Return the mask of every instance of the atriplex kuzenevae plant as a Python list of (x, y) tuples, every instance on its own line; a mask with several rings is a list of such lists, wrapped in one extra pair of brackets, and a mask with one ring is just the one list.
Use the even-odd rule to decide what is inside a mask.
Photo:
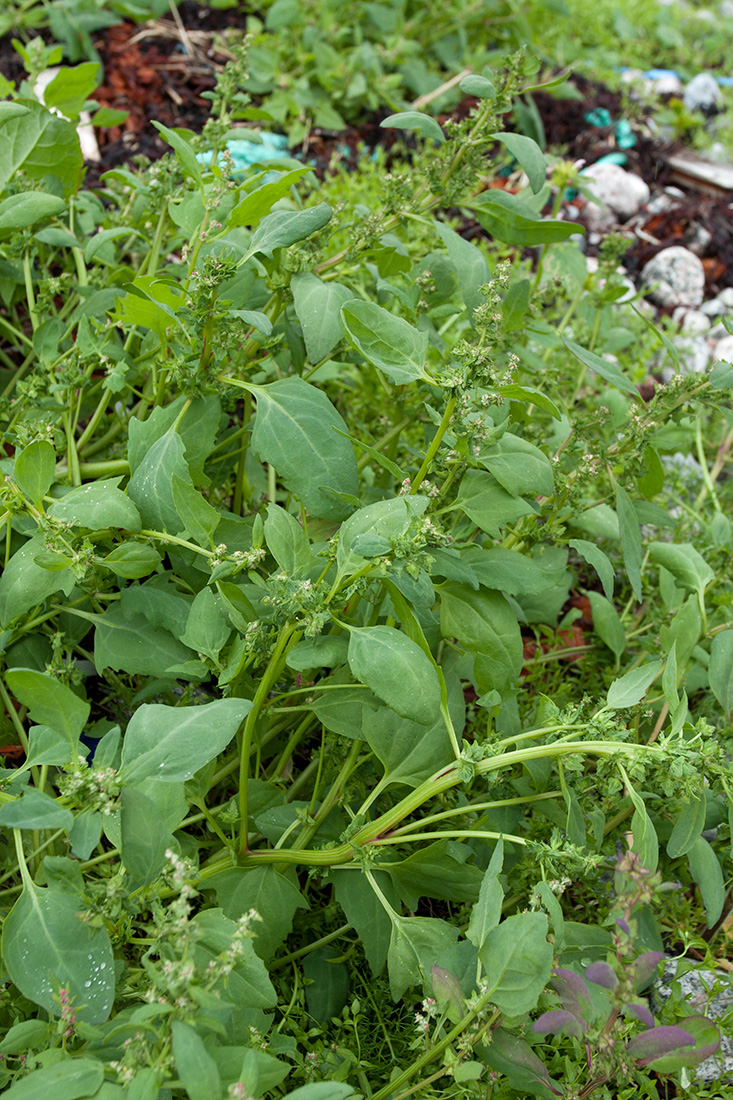
[[(7, 1076), (84, 1095), (201, 1095), (253, 1095), (326, 1075), (337, 1098), (354, 1086), (387, 1098), (389, 1067), (339, 1055), (320, 1065), (293, 1041), (296, 1011), (326, 1022), (348, 999), (348, 970), (335, 945), (354, 934), (376, 982), (385, 966), (394, 1003), (441, 997), (430, 972), (475, 1001), (434, 1044), (399, 1069), (402, 1092), (447, 1075), (461, 1096), (494, 1064), (504, 1034), (534, 1010), (552, 972), (604, 957), (611, 940), (603, 928), (566, 919), (556, 896), (579, 877), (596, 891), (625, 834), (642, 866), (699, 886), (713, 937), (725, 902), (721, 847), (701, 834), (722, 824), (731, 786), (724, 745), (733, 662), (729, 580), (719, 571), (731, 541), (722, 476), (732, 437), (724, 408), (732, 371), (673, 381), (644, 405), (635, 386), (647, 372), (623, 351), (656, 335), (637, 314), (619, 324), (618, 241), (606, 244), (597, 280), (589, 277), (569, 224), (539, 216), (550, 196), (542, 153), (529, 139), (504, 132), (502, 118), (534, 69), (521, 54), (501, 72), (468, 79), (478, 105), (464, 121), (443, 126), (416, 112), (386, 122), (424, 135), (409, 167), (368, 167), (380, 198), (340, 206), (337, 181), (316, 189), (305, 166), (290, 161), (243, 180), (228, 178), (225, 153), (203, 168), (190, 135), (159, 127), (176, 156), (144, 170), (109, 172), (96, 193), (77, 189), (81, 162), (73, 128), (26, 98), (1, 105), (3, 298), (5, 567), (0, 587), (7, 738), (23, 748), (26, 762), (2, 772), (0, 824), (14, 831), (3, 878), (4, 1021)], [(694, 439), (702, 480), (695, 499), (675, 484), (681, 519), (666, 513), (664, 456)], [(484, 186), (487, 151), (499, 143), (522, 165), (530, 184), (520, 197)], [(217, 153), (246, 105), (231, 70), (206, 135)], [(578, 609), (567, 609), (571, 586), (584, 588), (593, 617), (594, 641), (562, 649)], [(449, 208), (472, 212), (493, 242), (488, 257), (445, 220)], [(640, 949), (659, 949), (659, 932), (649, 905), (635, 908)], [(693, 1066), (711, 1043), (699, 1035), (674, 1056)], [(517, 248), (549, 246), (534, 280)], [(40, 143), (52, 140), (59, 154), (52, 177)], [(539, 643), (525, 662), (522, 632)], [(537, 886), (541, 909), (522, 913)], [(538, 1075), (520, 1088), (545, 1095)], [(551, 670), (573, 657), (560, 684)]]

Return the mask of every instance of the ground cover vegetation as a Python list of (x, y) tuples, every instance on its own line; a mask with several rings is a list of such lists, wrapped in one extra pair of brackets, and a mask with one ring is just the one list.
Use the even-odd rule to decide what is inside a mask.
[[(50, 61), (42, 42), (21, 46), (28, 76), (0, 103), (0, 383), (2, 387), (4, 568), (0, 584), (4, 769), (0, 773), (2, 959), (0, 1081), (12, 1100), (35, 1097), (162, 1100), (287, 1096), (310, 1100), (374, 1097), (726, 1097), (731, 1087), (695, 1077), (731, 1024), (685, 1002), (676, 986), (666, 1002), (649, 995), (664, 954), (722, 975), (729, 938), (732, 782), (729, 764), (733, 661), (729, 455), (733, 443), (732, 366), (684, 377), (672, 339), (654, 324), (617, 270), (627, 242), (608, 236), (595, 271), (578, 246), (579, 227), (555, 217), (579, 169), (508, 128), (537, 86), (565, 94), (528, 49), (508, 53), (455, 87), (473, 106), (453, 120), (401, 108), (383, 121), (404, 143), (318, 181), (308, 165), (289, 157), (232, 175), (225, 148), (234, 126), (288, 122), (251, 82), (258, 35), (233, 49), (202, 136), (157, 126), (172, 152), (157, 164), (114, 170), (86, 190), (74, 121), (96, 89), (96, 66), (64, 67), (46, 97), (71, 123), (31, 98), (33, 79)], [(499, 39), (522, 38), (521, 19), (509, 4)], [(490, 184), (505, 172), (524, 173), (518, 194)], [(473, 242), (460, 233), (469, 218), (484, 230)], [(667, 385), (648, 383), (664, 364), (673, 369)], [(674, 456), (696, 455), (700, 476)]]

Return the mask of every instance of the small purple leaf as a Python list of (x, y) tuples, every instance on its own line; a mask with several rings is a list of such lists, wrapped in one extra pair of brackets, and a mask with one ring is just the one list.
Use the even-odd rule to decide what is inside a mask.
[(584, 980), (574, 972), (568, 969), (556, 968), (553, 972), (553, 977), (550, 984), (557, 993), (560, 999), (561, 1006), (571, 1012), (583, 1026), (592, 1018), (593, 1008), (591, 996)]
[(630, 927), (626, 920), (622, 918), (618, 918), (615, 922), (618, 928), (622, 930), (626, 935), (630, 935)]
[(647, 1027), (654, 1028), (654, 1019), (646, 1003), (642, 1001), (638, 1001), (626, 1005), (624, 1010), (625, 1014), (631, 1014)]
[(556, 1009), (544, 1013), (533, 1025), (532, 1029), (534, 1033), (541, 1035), (565, 1033), (580, 1038), (583, 1033), (580, 1023), (573, 1013), (564, 1009)]
[(609, 964), (605, 962), (596, 962), (588, 966), (585, 971), (585, 976), (587, 980), (611, 990), (615, 988), (618, 983), (618, 979), (615, 973)]
[(634, 1036), (627, 1044), (627, 1053), (635, 1059), (637, 1066), (644, 1066), (656, 1059), (672, 1053), (681, 1053), (680, 1048), (695, 1046), (695, 1039), (689, 1032), (675, 1026), (659, 1026)]
[(694, 1049), (687, 1048), (682, 1050), (678, 1050), (653, 1060), (649, 1063), (655, 1072), (665, 1073), (676, 1073), (685, 1068), (691, 1068), (698, 1065), (717, 1051), (720, 1045), (721, 1039), (720, 1033), (714, 1022), (701, 1014), (683, 1019), (679, 1022), (695, 1039), (696, 1044)]
[(649, 951), (639, 956), (633, 963), (635, 982), (638, 988), (643, 988), (654, 974), (660, 961), (664, 958), (663, 952), (653, 951)]

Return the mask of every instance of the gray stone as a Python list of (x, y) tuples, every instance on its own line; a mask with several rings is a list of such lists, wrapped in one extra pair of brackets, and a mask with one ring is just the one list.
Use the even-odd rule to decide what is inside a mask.
[(689, 82), (684, 90), (683, 101), (686, 108), (691, 111), (697, 110), (707, 114), (717, 111), (722, 101), (722, 94), (715, 78), (709, 73), (700, 73)]
[(710, 317), (717, 317), (727, 313), (727, 308), (718, 298), (714, 298), (702, 303), (699, 308), (701, 312)]
[(638, 176), (625, 170), (618, 165), (607, 163), (593, 165), (581, 173), (598, 200), (613, 211), (621, 220), (625, 221), (634, 216), (650, 197), (650, 191), (646, 183)]
[(695, 225), (689, 233), (687, 241), (687, 247), (698, 256), (702, 255), (707, 249), (713, 240), (712, 233), (705, 227), (701, 225)]
[(700, 311), (696, 310), (689, 310), (684, 307), (678, 307), (674, 310), (673, 317), (674, 322), (681, 323), (681, 334), (689, 336), (698, 336), (707, 333), (710, 328), (711, 322), (709, 317)]
[(710, 361), (710, 350), (705, 336), (697, 335), (679, 342), (678, 349), (682, 373), (688, 375), (701, 374), (705, 372)]
[(708, 334), (708, 339), (714, 342), (726, 338), (729, 334), (723, 323), (718, 322), (713, 325)]
[(719, 292), (716, 298), (725, 308), (727, 310), (733, 309), (733, 287), (726, 287)]
[(721, 0), (719, 7), (719, 12), (721, 17), (733, 19), (733, 0)]
[(705, 279), (705, 271), (699, 258), (687, 249), (680, 246), (672, 246), (661, 251), (644, 266), (641, 273), (641, 283), (648, 287), (658, 284), (648, 292), (648, 296), (659, 306), (676, 306), (680, 305), (697, 306), (703, 302)]
[(713, 354), (714, 361), (722, 360), (729, 362), (733, 362), (733, 336), (726, 335), (715, 343)]
[[(655, 985), (653, 994), (654, 1008), (666, 1001), (672, 994), (672, 983), (678, 984), (681, 993), (689, 1009), (689, 1015), (702, 1014), (716, 1021), (733, 1008), (733, 976), (720, 971), (705, 969), (693, 969), (681, 974), (680, 960), (666, 957), (662, 982)], [(714, 1082), (729, 1083), (733, 1077), (733, 1036), (729, 1029), (720, 1027), (721, 1044), (717, 1053), (700, 1064), (692, 1072), (698, 1080), (710, 1083)], [(710, 992), (717, 987), (717, 993)]]
[(652, 86), (657, 95), (668, 95), (681, 96), (683, 93), (683, 84), (679, 77), (672, 74), (657, 77), (652, 82)]

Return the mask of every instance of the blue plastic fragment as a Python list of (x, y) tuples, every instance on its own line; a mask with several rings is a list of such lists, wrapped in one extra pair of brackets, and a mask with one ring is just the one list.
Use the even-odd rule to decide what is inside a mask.
[[(243, 172), (248, 171), (255, 165), (281, 159), (289, 156), (287, 139), (284, 135), (262, 131), (259, 135), (261, 142), (242, 140), (232, 140), (226, 143), (226, 150), (230, 155), (233, 162), (231, 170), (235, 172)], [(203, 164), (210, 164), (212, 159), (212, 152), (208, 151), (197, 155), (197, 160)], [(219, 156), (218, 162), (221, 167), (225, 166), (222, 152)]]
[(615, 126), (616, 142), (618, 147), (622, 149), (626, 149), (634, 147), (636, 143), (636, 138), (632, 130), (630, 123), (625, 119), (619, 119)]
[[(652, 80), (656, 80), (665, 77), (675, 77), (684, 83), (683, 78), (674, 70), (655, 68), (642, 72), (642, 75)], [(711, 74), (720, 86), (733, 86), (733, 76), (728, 76)], [(616, 67), (616, 72), (623, 73), (629, 71), (629, 66)]]
[(585, 114), (584, 120), (591, 125), (597, 127), (608, 127), (612, 125), (612, 117), (609, 111), (605, 108), (597, 108)]

